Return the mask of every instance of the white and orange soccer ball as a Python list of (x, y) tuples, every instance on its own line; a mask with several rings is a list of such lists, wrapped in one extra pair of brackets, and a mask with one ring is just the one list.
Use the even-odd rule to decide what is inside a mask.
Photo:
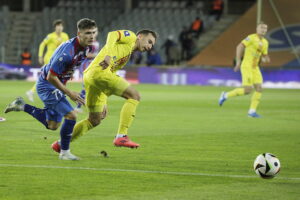
[(268, 179), (273, 178), (279, 173), (281, 165), (279, 159), (274, 155), (270, 153), (264, 153), (257, 156), (254, 162), (254, 169), (257, 175), (258, 175), (262, 178)]

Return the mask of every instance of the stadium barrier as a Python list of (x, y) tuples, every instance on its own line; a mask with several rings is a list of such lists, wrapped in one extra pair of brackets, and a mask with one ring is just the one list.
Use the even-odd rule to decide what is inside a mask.
[[(126, 69), (118, 71), (118, 75), (125, 78), (130, 82), (135, 84), (140, 83), (171, 85), (199, 85), (222, 86), (236, 87), (241, 86), (241, 78), (240, 73), (235, 73), (232, 68), (218, 67), (210, 66), (212, 67), (176, 67), (178, 68), (170, 67), (149, 67), (145, 66), (143, 67), (126, 67)], [(261, 69), (263, 75), (264, 81), (263, 87), (268, 88), (283, 88), (300, 89), (300, 69), (285, 69), (265, 68)], [(0, 64), (0, 66), (10, 70), (26, 72), (28, 76), (27, 81), (34, 81), (37, 79), (40, 68), (24, 66), (20, 66), (5, 64)], [(73, 77), (72, 81), (80, 82), (82, 78), (79, 70), (76, 70)]]

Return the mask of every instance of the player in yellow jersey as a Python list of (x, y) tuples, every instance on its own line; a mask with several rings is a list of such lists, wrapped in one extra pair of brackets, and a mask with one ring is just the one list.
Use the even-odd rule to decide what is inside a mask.
[[(67, 33), (63, 32), (63, 28), (64, 28), (62, 20), (58, 19), (53, 22), (54, 32), (48, 34), (44, 40), (40, 43), (38, 55), (39, 63), (41, 66), (49, 63), (51, 57), (58, 46), (69, 39), (69, 37)], [(36, 83), (30, 90), (26, 92), (26, 94), (29, 100), (33, 102), (34, 100), (33, 96), (36, 89)], [(45, 47), (47, 47), (47, 51), (46, 52), (44, 56)]]
[(257, 26), (255, 34), (248, 35), (237, 47), (236, 54), (236, 64), (234, 70), (235, 72), (241, 70), (242, 78), (242, 82), (243, 88), (237, 88), (231, 91), (227, 92), (222, 92), (219, 101), (219, 105), (222, 106), (225, 101), (229, 98), (237, 96), (246, 95), (252, 93), (253, 86), (255, 90), (253, 95), (252, 95), (250, 108), (248, 112), (248, 116), (257, 118), (262, 117), (257, 114), (256, 110), (260, 101), (262, 94), (262, 86), (263, 78), (260, 70), (259, 65), (261, 61), (265, 63), (270, 62), (270, 58), (268, 55), (268, 42), (264, 37), (267, 32), (268, 27), (266, 23), (260, 22)]
[[(139, 147), (139, 145), (129, 139), (127, 135), (127, 132), (135, 116), (135, 112), (140, 100), (140, 95), (137, 90), (132, 87), (124, 78), (119, 77), (115, 72), (124, 67), (134, 50), (142, 52), (151, 50), (156, 41), (157, 35), (156, 33), (150, 30), (141, 30), (136, 34), (128, 30), (120, 30), (116, 31), (108, 32), (107, 40), (105, 45), (89, 66), (84, 72), (84, 76), (83, 78), (86, 91), (86, 105), (89, 111), (89, 115), (88, 118), (81, 121), (76, 124), (73, 130), (72, 137), (72, 141), (83, 135), (91, 129), (100, 124), (101, 120), (105, 118), (107, 111), (107, 96), (114, 95), (125, 98), (126, 100), (121, 110), (119, 126), (117, 135), (113, 142), (117, 146), (123, 146), (133, 148)], [(52, 148), (57, 151), (59, 143), (57, 140), (56, 142), (52, 144)]]

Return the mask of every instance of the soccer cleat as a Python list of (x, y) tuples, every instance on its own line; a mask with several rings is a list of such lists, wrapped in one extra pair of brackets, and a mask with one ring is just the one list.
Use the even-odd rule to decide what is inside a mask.
[(255, 112), (251, 112), (253, 113), (248, 113), (249, 118), (250, 117), (257, 118), (261, 118), (261, 115), (260, 115)]
[(130, 140), (128, 136), (124, 136), (122, 137), (118, 137), (114, 139), (113, 144), (118, 147), (123, 147), (134, 148), (138, 148), (140, 145)]
[(61, 149), (60, 141), (55, 141), (51, 146), (51, 147), (55, 152), (60, 153)]
[(24, 109), (25, 102), (23, 98), (21, 97), (17, 97), (14, 101), (7, 106), (4, 112), (5, 113), (7, 113), (13, 111), (23, 111)]
[(68, 152), (62, 153), (60, 153), (59, 158), (59, 159), (64, 160), (80, 160), (80, 158), (74, 155), (69, 151)]
[(226, 96), (226, 92), (222, 92), (219, 99), (219, 106), (222, 106), (225, 101), (227, 100), (225, 96)]
[(34, 92), (33, 92), (30, 90), (26, 92), (27, 98), (28, 96), (29, 101), (34, 102)]

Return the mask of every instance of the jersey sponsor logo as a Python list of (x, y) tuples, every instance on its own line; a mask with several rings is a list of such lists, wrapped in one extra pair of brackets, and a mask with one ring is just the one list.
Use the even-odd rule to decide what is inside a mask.
[(129, 31), (124, 31), (124, 33), (125, 37), (130, 36), (130, 35)]
[[(285, 34), (284, 30), (280, 27), (270, 30), (267, 34), (266, 37), (268, 39), (269, 43), (269, 50), (272, 51), (282, 51), (291, 50), (291, 47)], [(292, 43), (294, 44), (295, 48), (299, 48), (300, 46), (300, 24), (292, 24), (286, 26), (286, 30), (288, 34), (291, 39)]]

